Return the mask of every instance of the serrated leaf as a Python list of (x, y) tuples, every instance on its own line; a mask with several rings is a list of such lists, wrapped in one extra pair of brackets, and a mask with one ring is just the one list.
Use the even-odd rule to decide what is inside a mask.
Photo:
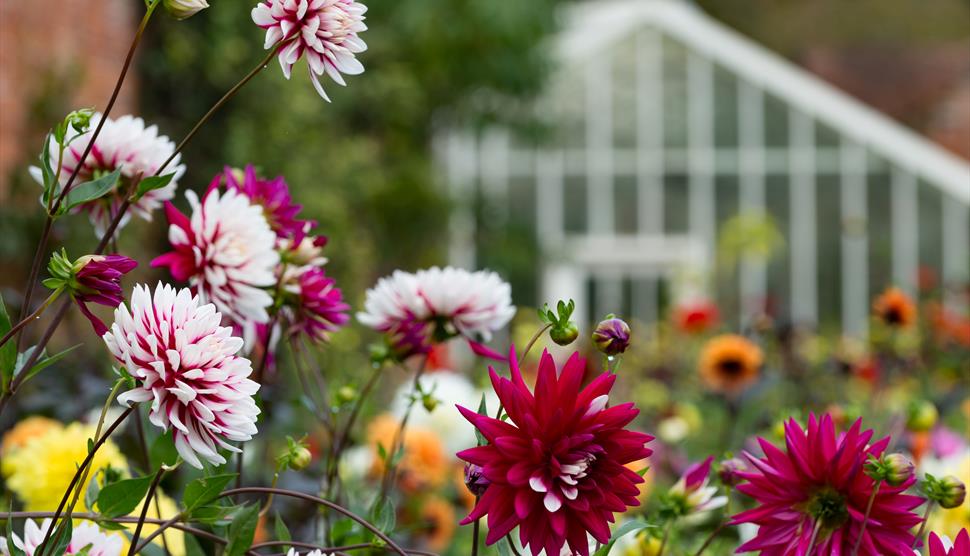
[(61, 206), (60, 211), (62, 213), (81, 204), (101, 198), (112, 190), (117, 186), (119, 180), (121, 169), (119, 168), (110, 173), (91, 181), (85, 182), (71, 188)]
[(214, 475), (207, 477), (202, 477), (193, 481), (186, 486), (183, 496), (183, 503), (186, 513), (190, 513), (197, 508), (214, 499), (220, 494), (227, 484), (236, 477), (236, 473)]
[(131, 479), (126, 479), (107, 485), (100, 490), (97, 500), (97, 507), (103, 517), (110, 518), (125, 516), (132, 513), (145, 497), (152, 481), (152, 476), (145, 476)]
[[(288, 528), (280, 516), (279, 512), (275, 512), (275, 520), (274, 527), (276, 539), (278, 541), (289, 541), (293, 539)], [(283, 552), (288, 552), (288, 546), (284, 545), (279, 549)]]
[(214, 526), (224, 526), (229, 524), (237, 512), (240, 507), (231, 506), (203, 505), (194, 509), (191, 517), (193, 521)]
[(136, 191), (132, 198), (132, 202), (139, 200), (146, 194), (151, 191), (162, 188), (168, 185), (176, 174), (174, 172), (161, 176), (153, 176), (142, 179), (139, 183)]
[(198, 541), (194, 535), (184, 534), (185, 555), (188, 556), (207, 556), (206, 555)]
[(244, 509), (238, 513), (230, 524), (228, 530), (228, 536), (229, 542), (226, 548), (225, 556), (241, 556), (247, 552), (252, 544), (257, 525), (260, 506), (257, 504), (252, 504), (244, 507)]
[(384, 532), (391, 532), (395, 528), (396, 522), (396, 510), (393, 503), (389, 498), (385, 497), (377, 502), (372, 511), (372, 523), (379, 529)]
[(108, 530), (117, 530), (119, 531), (124, 530), (128, 530), (125, 524), (107, 520), (98, 520), (96, 522), (101, 529)]
[(612, 532), (609, 542), (596, 551), (593, 556), (607, 556), (618, 539), (630, 533), (654, 526), (642, 520), (633, 520), (625, 523)]
[[(13, 377), (17, 358), (16, 342), (12, 338), (0, 348), (0, 391), (6, 392)], [(12, 323), (5, 307), (2, 297), (0, 297), (0, 337), (6, 334), (12, 329)]]
[[(41, 355), (29, 370), (26, 376), (21, 380), (21, 384), (32, 378), (41, 371), (64, 358), (67, 354), (81, 346), (81, 344), (77, 344), (58, 353), (52, 356), (45, 356), (46, 350)], [(13, 376), (19, 376), (22, 372), (23, 367), (32, 354), (36, 346), (32, 346), (18, 355)]]
[(152, 444), (149, 450), (150, 467), (157, 469), (162, 465), (173, 466), (178, 458), (178, 453), (175, 447), (172, 434), (161, 434)]

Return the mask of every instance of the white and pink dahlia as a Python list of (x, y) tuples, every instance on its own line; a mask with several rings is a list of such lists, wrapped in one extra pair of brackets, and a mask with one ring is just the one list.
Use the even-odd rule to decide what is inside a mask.
[[(63, 554), (67, 555), (82, 554), (89, 556), (120, 556), (123, 546), (122, 537), (118, 535), (110, 535), (103, 532), (94, 524), (87, 522), (83, 522), (73, 527), (70, 541)], [(13, 545), (27, 556), (33, 556), (44, 539), (52, 523), (50, 519), (44, 519), (40, 527), (31, 519), (27, 519), (24, 526), (24, 534), (23, 538), (15, 534), (12, 535)], [(7, 544), (5, 537), (0, 537), (0, 555), (9, 556)]]
[(159, 284), (152, 295), (147, 285), (136, 286), (131, 297), (131, 307), (119, 306), (115, 311), (115, 322), (103, 338), (112, 354), (139, 383), (137, 387), (120, 395), (118, 401), (124, 405), (151, 401), (150, 421), (164, 430), (172, 430), (176, 448), (184, 460), (198, 468), (202, 467), (200, 457), (215, 465), (227, 462), (219, 452), (219, 448), (239, 452), (228, 441), (248, 441), (257, 431), (255, 424), (259, 411), (253, 399), (260, 386), (248, 378), (252, 371), (250, 360), (236, 355), (243, 346), (243, 339), (232, 336), (230, 327), (221, 326), (222, 316), (213, 304), (205, 304), (188, 289), (177, 290), (169, 285)]
[(433, 344), (459, 335), (466, 338), (476, 353), (497, 358), (502, 358), (479, 343), (491, 340), (492, 333), (507, 325), (516, 311), (511, 302), (511, 287), (492, 271), (471, 271), (450, 267), (442, 268), (434, 267), (413, 274), (399, 271), (380, 279), (375, 287), (367, 291), (364, 311), (357, 314), (358, 320), (363, 324), (388, 335), (395, 353), (402, 358), (419, 353), (427, 353)]
[(170, 224), (168, 238), (174, 250), (154, 259), (151, 266), (167, 266), (175, 279), (188, 282), (203, 301), (213, 303), (220, 312), (239, 324), (264, 323), (270, 319), (267, 310), (273, 301), (268, 288), (276, 284), (275, 268), (280, 258), (275, 248), (277, 236), (265, 218), (262, 207), (254, 203), (242, 192), (232, 189), (222, 192), (216, 187), (210, 187), (201, 202), (193, 191), (187, 191), (186, 196), (192, 209), (191, 217), (187, 217), (170, 203), (166, 203), (166, 214)]
[(264, 49), (276, 48), (279, 61), (285, 76), (289, 80), (292, 67), (301, 57), (306, 56), (310, 78), (318, 94), (326, 100), (330, 100), (318, 78), (326, 74), (337, 84), (346, 85), (341, 74), (358, 75), (364, 71), (363, 65), (356, 59), (355, 54), (365, 51), (368, 45), (357, 35), (368, 29), (364, 23), (366, 6), (353, 0), (264, 0), (252, 9), (252, 19), (260, 27), (266, 30)]
[[(81, 164), (73, 187), (120, 168), (122, 180), (115, 193), (100, 199), (83, 204), (77, 209), (87, 211), (99, 237), (103, 236), (114, 214), (123, 202), (123, 192), (127, 190), (131, 180), (137, 176), (148, 177), (155, 175), (162, 165), (175, 151), (175, 144), (166, 136), (159, 134), (157, 126), (146, 126), (142, 119), (127, 115), (116, 119), (106, 118), (103, 127), (83, 164)], [(166, 186), (148, 192), (130, 207), (117, 226), (119, 230), (127, 223), (132, 212), (147, 220), (151, 221), (153, 212), (161, 207), (162, 203), (174, 197), (178, 181), (185, 172), (185, 166), (180, 163), (181, 155), (176, 155), (162, 173), (175, 173), (172, 179)], [(69, 128), (67, 138), (69, 144), (64, 152), (59, 181), (63, 187), (80, 163), (81, 157), (102, 117), (100, 113), (92, 115), (89, 130), (79, 135), (73, 128)], [(49, 160), (52, 169), (57, 170), (58, 146), (51, 137)], [(43, 183), (42, 173), (39, 167), (31, 167), (30, 172), (39, 183)]]

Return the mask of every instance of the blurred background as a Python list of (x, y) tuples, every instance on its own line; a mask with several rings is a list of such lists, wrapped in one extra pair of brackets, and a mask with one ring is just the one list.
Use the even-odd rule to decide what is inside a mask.
[[(527, 308), (562, 298), (575, 298), (581, 326), (614, 311), (634, 322), (637, 343), (623, 374), (650, 427), (667, 423), (661, 441), (696, 456), (724, 450), (736, 430), (770, 430), (778, 413), (841, 403), (843, 417), (861, 412), (879, 369), (899, 391), (885, 396), (881, 418), (906, 405), (905, 389), (917, 392), (915, 369), (935, 372), (918, 384), (965, 441), (970, 323), (967, 314), (970, 273), (970, 3), (966, 0), (702, 0), (525, 0), (368, 0), (365, 73), (326, 88), (334, 103), (323, 103), (299, 70), (287, 84), (274, 62), (214, 117), (185, 151), (182, 186), (202, 190), (222, 167), (253, 164), (266, 176), (283, 175), (305, 212), (328, 237), (328, 267), (352, 305), (360, 308), (366, 288), (389, 271), (448, 264), (496, 270), (512, 284), (514, 304)], [(48, 128), (74, 107), (104, 107), (143, 7), (139, 0), (36, 0), (0, 2), (0, 293), (16, 313), (42, 222), (38, 187), (28, 174)], [(261, 31), (249, 20), (253, 1), (213, 0), (211, 8), (182, 23), (161, 15), (152, 21), (113, 116), (137, 114), (174, 140), (182, 136), (199, 116), (263, 56)], [(765, 381), (751, 393), (748, 413), (703, 392), (692, 372), (699, 339), (668, 337), (671, 313), (678, 307), (716, 307), (716, 327), (767, 337)], [(102, 402), (107, 376), (105, 358), (85, 321), (75, 314), (52, 345), (86, 344), (70, 360), (90, 373), (46, 373), (30, 384), (5, 417), (36, 413), (74, 420)], [(946, 328), (920, 329), (922, 339), (870, 329), (872, 299), (891, 284), (934, 309)], [(168, 278), (147, 263), (168, 248), (161, 213), (151, 225), (135, 218), (124, 231), (120, 251), (141, 257), (133, 282)], [(335, 385), (357, 382), (371, 336), (349, 326), (320, 355)], [(97, 244), (86, 217), (61, 219), (54, 239), (76, 257)], [(464, 555), (448, 511), (460, 513), (467, 501), (448, 479), (455, 510), (423, 505), (445, 545)], [(278, 441), (305, 412), (296, 394), (279, 387), (273, 425)], [(527, 341), (538, 323), (527, 309), (497, 346)], [(660, 474), (681, 468), (689, 454), (672, 448), (656, 466)], [(438, 396), (479, 399), (466, 381)], [(733, 425), (726, 436), (702, 426), (730, 414)], [(439, 367), (460, 367), (461, 353), (440, 355)], [(869, 358), (869, 337), (893, 355)], [(289, 479), (295, 488), (313, 489), (310, 475)], [(393, 379), (377, 398), (392, 396)]]

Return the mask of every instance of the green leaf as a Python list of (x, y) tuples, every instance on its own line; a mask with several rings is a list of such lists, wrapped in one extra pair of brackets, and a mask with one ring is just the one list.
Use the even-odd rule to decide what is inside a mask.
[[(275, 529), (276, 540), (281, 541), (290, 541), (292, 538), (290, 533), (286, 525), (281, 518), (279, 512), (276, 512), (275, 517), (274, 529)], [(280, 552), (288, 552), (288, 546), (282, 545)]]
[(120, 168), (110, 173), (91, 181), (80, 184), (71, 188), (60, 208), (60, 213), (64, 213), (68, 210), (81, 204), (101, 198), (117, 186), (121, 170)]
[(240, 556), (246, 553), (252, 544), (258, 520), (258, 516), (260, 508), (259, 504), (251, 504), (243, 508), (236, 516), (230, 524), (228, 530), (228, 536), (229, 542), (226, 548), (225, 556)]
[[(7, 553), (11, 556), (25, 556), (25, 552), (16, 547), (13, 541), (13, 519), (6, 519), (6, 547)], [(10, 511), (12, 511), (12, 503), (11, 501)]]
[[(481, 399), (477, 412), (478, 414), (488, 416), (487, 410), (486, 397), (483, 392)], [(487, 444), (487, 440), (478, 428), (476, 426), (475, 430), (475, 434), (477, 439), (477, 445), (480, 446)]]
[(169, 184), (176, 174), (174, 172), (161, 176), (153, 176), (142, 179), (138, 185), (136, 192), (132, 197), (132, 202), (139, 200), (146, 194), (151, 191), (162, 188)]
[(206, 555), (198, 541), (194, 535), (187, 534), (184, 535), (185, 553), (186, 556), (206, 556)]
[(511, 556), (512, 553), (509, 546), (511, 541), (507, 539), (501, 539), (497, 544), (498, 550), (500, 556)]
[(105, 486), (98, 494), (97, 503), (98, 509), (103, 517), (110, 518), (125, 516), (131, 514), (145, 497), (152, 481), (151, 475), (137, 478), (121, 480)]
[(99, 470), (91, 479), (85, 493), (84, 503), (86, 508), (93, 509), (97, 501), (100, 490), (100, 486), (96, 476), (101, 473)]
[(43, 191), (42, 202), (45, 209), (46, 210), (50, 201), (54, 188), (56, 177), (50, 163), (50, 147), (52, 136), (49, 132), (45, 137), (44, 144), (42, 151), (39, 157), (39, 161), (43, 179)]
[(394, 504), (390, 499), (385, 497), (377, 502), (371, 513), (372, 523), (379, 529), (384, 532), (390, 532), (394, 530), (396, 523), (396, 510)]
[(178, 458), (178, 453), (175, 447), (172, 434), (161, 434), (152, 444), (149, 451), (150, 468), (156, 469), (162, 465), (173, 466)]
[(65, 554), (70, 543), (73, 532), (73, 527), (72, 520), (63, 520), (54, 531), (51, 536), (51, 539), (57, 539), (57, 544), (51, 545), (54, 549), (50, 550), (44, 550), (44, 554), (55, 555), (60, 555)]
[(632, 520), (625, 523), (614, 531), (611, 536), (609, 542), (596, 551), (593, 556), (607, 556), (618, 539), (630, 533), (654, 526), (642, 520)]
[[(17, 358), (16, 342), (12, 338), (0, 348), (0, 391), (6, 392), (13, 377)], [(0, 297), (0, 337), (11, 331), (12, 325), (9, 315), (6, 310), (2, 297)]]
[(214, 526), (224, 526), (229, 524), (240, 508), (236, 506), (203, 505), (194, 509), (191, 516), (192, 521), (206, 524)]
[(183, 503), (186, 513), (190, 513), (195, 509), (210, 501), (215, 499), (222, 491), (228, 483), (236, 477), (236, 473), (215, 475), (207, 477), (202, 477), (193, 481), (186, 486), (183, 496)]
[[(52, 356), (45, 356), (46, 350), (41, 355), (28, 372), (28, 374), (22, 380), (21, 384), (32, 378), (41, 371), (64, 358), (68, 354), (82, 345), (78, 344), (62, 351)], [(23, 368), (36, 346), (33, 346), (18, 355), (14, 373), (15, 377), (21, 374)]]
[(348, 518), (342, 518), (344, 519), (339, 519), (334, 522), (331, 528), (331, 536), (335, 543), (340, 544), (347, 544), (348, 538), (352, 533), (356, 523)]

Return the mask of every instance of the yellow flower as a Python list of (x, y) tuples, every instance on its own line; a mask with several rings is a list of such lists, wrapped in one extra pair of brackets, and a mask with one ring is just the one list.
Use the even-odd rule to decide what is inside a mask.
[(52, 428), (62, 428), (61, 422), (42, 416), (32, 416), (24, 419), (17, 423), (13, 428), (3, 435), (2, 444), (0, 444), (0, 454), (6, 455), (9, 451), (14, 450), (23, 446), (30, 440), (45, 433)]
[[(7, 479), (7, 486), (23, 502), (26, 511), (55, 511), (76, 470), (87, 454), (87, 440), (94, 437), (95, 427), (78, 423), (73, 423), (65, 427), (50, 427), (47, 431), (28, 440), (20, 447), (4, 457), (3, 472)], [(127, 469), (127, 462), (115, 444), (109, 440), (102, 445), (93, 459), (89, 478), (93, 479), (96, 472), (109, 466), (120, 471)]]
[[(46, 423), (46, 431), (28, 435), (25, 431), (43, 428), (39, 426), (40, 420), (27, 424), (33, 418), (28, 418), (21, 423), (24, 427), (17, 437), (25, 439), (18, 447), (4, 453), (2, 471), (8, 487), (21, 501), (26, 511), (55, 511), (77, 468), (86, 455), (88, 439), (94, 436), (96, 427), (76, 422), (63, 427), (58, 423)], [(101, 446), (93, 459), (88, 483), (102, 476), (97, 472), (110, 466), (127, 477), (127, 461), (113, 442), (108, 440)], [(185, 554), (183, 533), (169, 528), (163, 535), (168, 543), (170, 551), (174, 556), (181, 556)], [(174, 501), (159, 491), (157, 494), (163, 520), (172, 517), (179, 512)], [(146, 517), (160, 518), (153, 502)], [(155, 525), (147, 524), (143, 528), (143, 539), (155, 529)], [(133, 513), (134, 518), (140, 515), (141, 507), (140, 503)], [(78, 507), (87, 509), (82, 496)], [(123, 553), (127, 552), (128, 542), (125, 536)], [(160, 536), (153, 542), (161, 546), (162, 540)], [(135, 523), (127, 526), (132, 533)], [(16, 426), (8, 435), (17, 431)]]
[[(962, 505), (951, 509), (945, 509), (939, 508), (933, 512), (927, 525), (928, 530), (946, 535), (953, 540), (959, 533), (961, 529), (970, 529), (970, 497), (966, 497)], [(951, 474), (966, 482), (970, 482), (970, 455), (964, 457), (952, 474), (949, 470), (944, 474)]]

